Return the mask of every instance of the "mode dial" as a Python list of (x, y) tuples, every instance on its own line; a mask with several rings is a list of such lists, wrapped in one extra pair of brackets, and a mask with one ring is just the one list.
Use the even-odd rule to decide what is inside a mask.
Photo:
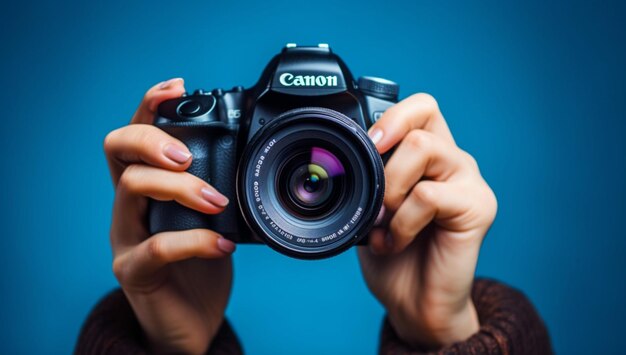
[(388, 100), (397, 101), (398, 97), (399, 89), (399, 85), (392, 81), (386, 79), (374, 77), (369, 77), (360, 77), (358, 80), (358, 86), (360, 90), (364, 93), (381, 99)]

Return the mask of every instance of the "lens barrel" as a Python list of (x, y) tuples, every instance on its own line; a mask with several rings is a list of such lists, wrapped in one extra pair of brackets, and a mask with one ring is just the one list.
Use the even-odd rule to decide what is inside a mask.
[(276, 181), (276, 190), (278, 194), (278, 199), (286, 210), (304, 219), (321, 219), (333, 210), (345, 187), (346, 174), (343, 165), (338, 157), (330, 151), (318, 146), (313, 142), (308, 143), (300, 142), (289, 154), (284, 163), (279, 166)]
[(324, 108), (311, 107), (291, 110), (275, 118), (255, 135), (248, 144), (242, 156), (237, 177), (237, 193), (242, 213), (251, 230), (271, 247), (289, 256), (306, 259), (316, 259), (333, 256), (355, 244), (367, 234), (382, 206), (384, 187), (383, 163), (375, 147), (363, 129), (351, 119), (336, 111)]

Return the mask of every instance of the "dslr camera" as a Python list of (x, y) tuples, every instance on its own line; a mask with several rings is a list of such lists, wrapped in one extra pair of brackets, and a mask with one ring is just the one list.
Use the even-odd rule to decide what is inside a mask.
[(149, 201), (149, 225), (151, 233), (201, 228), (210, 229), (237, 243), (263, 243), (288, 256), (304, 259), (317, 259), (336, 255), (354, 245), (367, 243), (366, 237), (382, 207), (384, 188), (383, 160), (366, 132), (385, 110), (397, 102), (399, 86), (390, 80), (365, 76), (355, 80), (344, 62), (325, 44), (314, 46), (300, 46), (289, 44), (269, 62), (256, 85), (247, 89), (239, 85), (229, 90), (197, 91), (160, 103), (154, 122), (156, 126), (185, 143), (194, 157), (188, 172), (206, 181), (230, 199), (230, 203), (221, 214), (207, 215), (187, 208), (174, 201)]

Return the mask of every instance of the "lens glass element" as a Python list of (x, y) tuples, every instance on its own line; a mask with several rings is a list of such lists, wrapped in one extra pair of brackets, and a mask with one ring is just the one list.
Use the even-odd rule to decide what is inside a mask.
[(299, 148), (285, 149), (290, 152), (279, 169), (276, 188), (280, 202), (286, 210), (300, 218), (309, 219), (317, 219), (325, 217), (337, 206), (337, 202), (344, 193), (346, 174), (344, 166), (338, 157), (329, 150), (318, 146), (308, 147), (306, 145)]

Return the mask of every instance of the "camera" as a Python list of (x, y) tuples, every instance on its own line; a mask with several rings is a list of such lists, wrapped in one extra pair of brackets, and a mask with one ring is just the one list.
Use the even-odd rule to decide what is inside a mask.
[(263, 243), (288, 256), (304, 259), (317, 259), (336, 255), (354, 245), (367, 243), (366, 237), (381, 209), (384, 191), (384, 163), (366, 132), (398, 98), (399, 85), (386, 79), (365, 76), (355, 80), (345, 64), (327, 45), (303, 46), (288, 44), (269, 62), (256, 85), (247, 89), (239, 85), (230, 90), (216, 89), (209, 91), (200, 90), (160, 103), (154, 122), (156, 126), (185, 143), (194, 157), (188, 172), (206, 181), (230, 199), (230, 203), (221, 214), (207, 215), (187, 208), (174, 201), (149, 200), (149, 227), (151, 233), (201, 228), (210, 229), (237, 243)]

